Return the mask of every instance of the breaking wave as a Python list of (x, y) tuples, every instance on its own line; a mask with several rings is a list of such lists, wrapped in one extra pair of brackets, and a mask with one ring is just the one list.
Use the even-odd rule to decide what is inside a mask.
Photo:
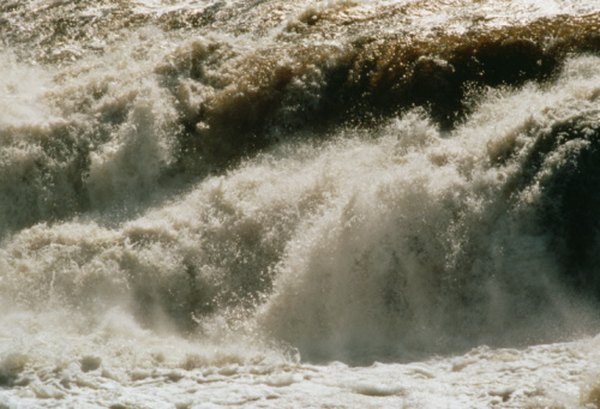
[[(100, 325), (107, 311), (127, 311), (143, 329), (204, 337), (222, 337), (224, 331), (298, 349), (304, 359), (362, 362), (374, 359), (402, 359), (461, 350), (478, 344), (513, 345), (560, 339), (596, 326), (592, 311), (600, 293), (598, 235), (600, 127), (599, 14), (592, 9), (487, 22), (474, 13), (451, 17), (452, 7), (465, 11), (459, 3), (417, 12), (420, 2), (386, 3), (378, 7), (347, 1), (304, 7), (265, 2), (251, 7), (223, 1), (154, 11), (151, 2), (116, 6), (110, 2), (53, 2), (44, 7), (19, 1), (0, 6), (1, 18), (15, 24), (0, 25), (5, 48), (0, 54), (0, 296), (7, 311), (65, 311)], [(25, 365), (19, 355), (10, 356), (0, 384), (17, 382), (13, 372)], [(426, 20), (447, 12), (443, 26)]]

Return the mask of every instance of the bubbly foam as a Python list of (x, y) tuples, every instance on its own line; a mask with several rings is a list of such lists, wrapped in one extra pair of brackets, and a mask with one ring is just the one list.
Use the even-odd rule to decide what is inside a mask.
[(302, 2), (141, 1), (126, 3), (105, 0), (98, 2), (11, 2), (0, 6), (0, 74), (0, 308), (0, 406), (193, 407), (198, 401), (217, 406), (317, 407), (341, 402), (347, 406), (461, 407), (596, 404), (594, 340), (560, 343), (597, 330), (598, 206), (600, 140), (598, 2), (535, 2), (462, 1)]

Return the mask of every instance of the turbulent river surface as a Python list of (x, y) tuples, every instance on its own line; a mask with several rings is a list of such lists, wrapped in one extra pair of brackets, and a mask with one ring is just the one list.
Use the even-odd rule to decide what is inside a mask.
[(422, 408), (600, 408), (600, 275), (600, 0), (383, 0), (379, 1), (189, 0), (0, 0), (0, 408)]

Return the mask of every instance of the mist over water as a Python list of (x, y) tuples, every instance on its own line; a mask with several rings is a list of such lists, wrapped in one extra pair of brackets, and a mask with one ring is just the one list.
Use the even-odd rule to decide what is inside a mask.
[[(582, 377), (581, 363), (558, 357), (560, 348), (584, 351), (571, 341), (598, 333), (599, 266), (600, 141), (600, 4), (561, 1), (509, 4), (492, 1), (400, 2), (245, 2), (225, 1), (55, 2), (17, 0), (0, 6), (0, 306), (0, 407), (64, 406), (107, 407), (125, 397), (123, 407), (195, 407), (205, 401), (215, 405), (319, 407), (327, 403), (283, 392), (274, 399), (270, 388), (311, 388), (312, 372), (333, 371), (339, 379), (321, 381), (319, 388), (337, 382), (351, 392), (341, 405), (388, 404), (354, 399), (391, 396), (410, 407), (444, 407), (439, 390), (414, 398), (405, 386), (369, 384), (378, 371), (413, 371), (397, 364), (439, 358), (422, 377), (445, 379), (438, 370), (449, 362), (454, 373), (473, 363), (500, 359), (486, 348), (522, 348), (524, 355)], [(507, 407), (569, 399), (539, 392), (492, 390), (485, 399), (501, 398)], [(175, 402), (168, 397), (192, 384), (223, 382), (199, 391), (208, 395)], [(477, 400), (468, 388), (452, 402), (463, 407), (486, 407), (492, 400)], [(356, 379), (344, 365), (369, 365), (382, 361)], [(581, 391), (581, 403), (595, 403), (593, 382)], [(576, 381), (551, 376), (537, 389)], [(264, 389), (241, 387), (246, 376)], [(477, 375), (465, 375), (465, 385), (478, 382)], [(523, 349), (544, 342), (550, 350)], [(443, 360), (464, 353), (464, 362)]]

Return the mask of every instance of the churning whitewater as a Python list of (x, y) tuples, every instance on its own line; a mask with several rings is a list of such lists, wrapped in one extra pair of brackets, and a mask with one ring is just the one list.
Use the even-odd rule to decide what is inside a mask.
[(5, 0), (0, 5), (0, 408), (223, 408), (600, 408), (600, 188), (600, 2), (596, 0), (459, 0), (303, 1), (265, 0)]

